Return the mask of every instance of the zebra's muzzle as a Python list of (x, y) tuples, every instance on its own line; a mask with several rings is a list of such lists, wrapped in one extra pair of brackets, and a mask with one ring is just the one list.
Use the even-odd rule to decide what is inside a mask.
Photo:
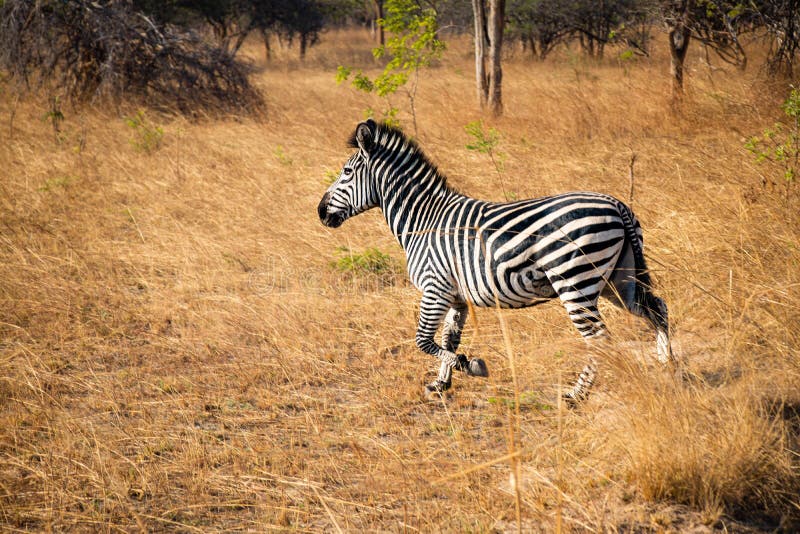
[(330, 193), (326, 192), (322, 198), (318, 206), (318, 214), (321, 221), (325, 226), (332, 228), (337, 228), (342, 225), (346, 217), (343, 212), (334, 212), (332, 213), (328, 211), (328, 204)]

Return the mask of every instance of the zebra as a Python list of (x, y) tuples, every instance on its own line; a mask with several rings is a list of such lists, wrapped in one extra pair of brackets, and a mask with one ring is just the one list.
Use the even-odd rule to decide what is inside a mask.
[[(336, 229), (351, 217), (378, 206), (395, 237), (406, 253), (409, 280), (422, 294), (415, 340), (418, 349), (439, 359), (440, 364), (437, 379), (425, 387), (428, 395), (440, 394), (450, 388), (453, 369), (471, 376), (488, 377), (486, 362), (457, 353), (470, 304), (479, 307), (524, 308), (559, 298), (580, 335), (589, 342), (605, 337), (607, 330), (596, 306), (601, 295), (647, 321), (655, 329), (658, 360), (663, 363), (674, 362), (669, 336), (668, 311), (664, 301), (652, 293), (650, 276), (645, 263), (641, 225), (628, 206), (612, 196), (593, 192), (570, 192), (547, 197), (498, 203), (470, 198), (449, 186), (446, 178), (424, 154), (417, 143), (397, 128), (370, 120), (358, 124), (348, 143), (355, 150), (318, 204), (318, 216), (325, 226)], [(572, 406), (586, 399), (597, 375), (596, 361), (592, 355), (572, 387), (561, 395)], [(442, 325), (441, 345), (436, 343), (435, 334)]]

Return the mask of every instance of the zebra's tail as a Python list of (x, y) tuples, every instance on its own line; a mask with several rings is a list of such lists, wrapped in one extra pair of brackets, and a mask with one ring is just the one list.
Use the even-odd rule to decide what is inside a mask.
[(644, 256), (642, 231), (638, 220), (628, 205), (618, 200), (617, 201), (617, 207), (623, 223), (626, 237), (632, 249), (634, 258), (635, 280), (636, 282), (635, 287), (634, 306), (647, 307), (650, 293), (651, 284), (651, 280)]

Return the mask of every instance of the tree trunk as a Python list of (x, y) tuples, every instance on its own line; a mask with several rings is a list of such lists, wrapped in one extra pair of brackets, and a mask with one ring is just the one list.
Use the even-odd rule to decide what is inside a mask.
[(485, 108), (488, 98), (488, 81), (486, 71), (486, 47), (487, 49), (486, 18), (484, 0), (472, 0), (472, 4), (474, 17), (474, 32), (475, 54), (476, 79), (477, 99), (481, 109)]
[(375, 21), (375, 25), (377, 30), (379, 46), (383, 46), (385, 43), (385, 34), (383, 25), (379, 23), (379, 20), (383, 19), (384, 15), (384, 0), (373, 0), (373, 4), (375, 11), (376, 18)]
[(688, 0), (681, 3), (680, 12), (676, 14), (676, 19), (669, 32), (669, 41), (671, 60), (671, 65), (670, 70), (672, 77), (672, 96), (674, 101), (678, 100), (683, 96), (684, 88), (683, 84), (684, 76), (684, 62), (691, 37), (691, 30), (689, 26), (689, 14), (693, 4), (692, 0)]
[(684, 89), (683, 85), (684, 75), (684, 63), (691, 35), (690, 30), (680, 23), (678, 23), (670, 29), (669, 36), (671, 59), (672, 91), (672, 95), (674, 99), (679, 99), (683, 94)]
[(265, 49), (265, 58), (268, 63), (271, 59), (271, 50), (269, 38), (269, 33), (266, 28), (261, 28), (260, 32), (261, 32), (262, 37)]
[(489, 49), (489, 84), (488, 105), (493, 115), (498, 116), (502, 115), (503, 110), (502, 99), (502, 69), (501, 65), (502, 55), (502, 45), (504, 25), (505, 0), (490, 0), (490, 7), (488, 25)]
[(254, 27), (252, 24), (248, 24), (248, 27), (242, 28), (235, 40), (233, 47), (231, 51), (232, 55), (236, 55)]

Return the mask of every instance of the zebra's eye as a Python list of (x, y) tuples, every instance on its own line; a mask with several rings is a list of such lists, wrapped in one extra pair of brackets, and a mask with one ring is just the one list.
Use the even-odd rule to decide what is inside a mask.
[(352, 168), (346, 167), (343, 170), (343, 172), (345, 176), (349, 176), (352, 174), (353, 170)]

